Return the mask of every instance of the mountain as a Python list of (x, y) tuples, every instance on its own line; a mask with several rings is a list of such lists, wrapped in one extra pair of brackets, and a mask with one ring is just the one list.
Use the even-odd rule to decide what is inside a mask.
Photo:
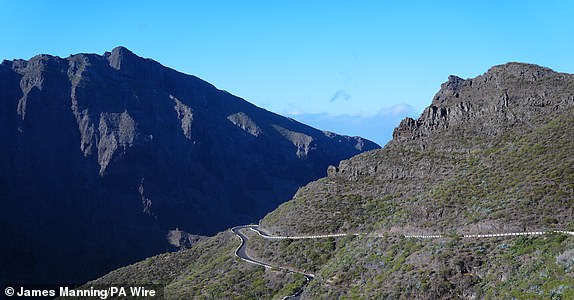
[[(562, 233), (503, 237), (466, 237), (462, 235), (574, 230), (574, 75), (555, 72), (541, 66), (518, 63), (509, 63), (493, 67), (483, 75), (470, 79), (450, 76), (418, 119), (405, 118), (394, 131), (393, 140), (382, 149), (365, 152), (328, 168), (328, 176), (310, 183), (298, 191), (292, 200), (283, 204), (260, 221), (260, 228), (273, 235), (296, 236), (348, 233), (345, 237), (268, 240), (250, 232), (247, 254), (270, 265), (315, 274), (314, 279), (304, 289), (301, 299), (572, 299), (574, 293), (574, 236)], [(288, 294), (289, 286), (305, 284), (298, 278), (277, 278), (278, 271), (248, 264), (233, 256), (233, 251), (239, 244), (231, 232), (224, 232), (188, 250), (165, 257), (154, 257), (108, 274), (92, 283), (145, 282), (166, 284), (166, 294), (171, 297), (194, 296), (200, 299), (213, 297), (264, 298), (279, 298)], [(439, 235), (443, 237), (430, 239), (408, 237), (414, 235)], [(210, 257), (200, 257), (196, 253), (209, 253)], [(155, 270), (154, 276), (146, 275), (150, 269)], [(207, 281), (198, 274), (209, 274)], [(217, 270), (228, 270), (220, 275)]]
[[(262, 224), (270, 230), (283, 234), (329, 231), (362, 230), (385, 230), (433, 232), (449, 230), (472, 233), (493, 230), (521, 231), (546, 226), (541, 220), (547, 218), (549, 223), (566, 224), (574, 215), (572, 204), (574, 176), (571, 171), (574, 161), (571, 155), (573, 135), (568, 129), (572, 122), (572, 108), (574, 104), (574, 75), (559, 73), (534, 65), (511, 63), (491, 68), (487, 73), (476, 78), (464, 80), (451, 75), (418, 119), (405, 118), (394, 131), (392, 141), (383, 149), (362, 154), (329, 168), (329, 177), (310, 184), (299, 191), (295, 198), (266, 217)], [(302, 224), (300, 219), (318, 218), (322, 221)], [(342, 212), (343, 216), (331, 214), (335, 210)], [(371, 216), (370, 220), (361, 220), (366, 216)]]
[(0, 65), (0, 214), (0, 282), (81, 282), (123, 265), (166, 250), (174, 232), (210, 235), (233, 225), (255, 221), (291, 197), (299, 187), (324, 175), (326, 166), (379, 146), (367, 140), (321, 131), (257, 107), (198, 78), (172, 70), (150, 59), (141, 58), (124, 47), (119, 47), (103, 55), (79, 54), (64, 58), (41, 54), (28, 60), (3, 61)]

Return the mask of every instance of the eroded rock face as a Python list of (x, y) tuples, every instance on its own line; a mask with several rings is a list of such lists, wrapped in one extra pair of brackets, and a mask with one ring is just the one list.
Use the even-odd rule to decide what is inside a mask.
[(465, 134), (475, 134), (479, 136), (495, 136), (503, 133), (506, 127), (531, 121), (531, 117), (540, 111), (547, 109), (562, 110), (572, 105), (574, 100), (567, 90), (569, 86), (563, 83), (567, 80), (572, 80), (572, 74), (557, 73), (547, 68), (534, 65), (518, 63), (510, 63), (493, 67), (487, 73), (472, 79), (464, 79), (451, 75), (434, 97), (431, 105), (425, 109), (421, 117), (416, 120), (410, 118), (404, 119), (392, 134), (395, 141), (413, 140), (419, 137), (426, 137), (444, 131), (451, 127), (460, 127), (465, 130)]
[(286, 139), (294, 145), (297, 149), (296, 154), (298, 158), (302, 158), (307, 157), (310, 150), (311, 143), (313, 142), (313, 138), (310, 136), (300, 132), (292, 131), (278, 125), (273, 124), (274, 129), (282, 135)]
[(177, 113), (179, 119), (181, 123), (181, 126), (184, 136), (191, 141), (192, 135), (191, 131), (193, 119), (193, 112), (191, 108), (180, 101), (176, 98), (172, 96), (169, 97), (175, 102), (174, 108)]
[(262, 228), (279, 235), (301, 235), (328, 232), (400, 232), (404, 234), (417, 231), (470, 233), (511, 232), (567, 227), (574, 214), (572, 181), (574, 166), (573, 154), (574, 86), (574, 74), (559, 73), (535, 65), (512, 63), (492, 68), (482, 76), (464, 80), (455, 76), (450, 76), (418, 119), (405, 118), (395, 130), (393, 140), (382, 149), (363, 153), (326, 168), (327, 177), (308, 184), (297, 192), (293, 201), (279, 207), (260, 222)]
[[(166, 231), (176, 228), (195, 234), (212, 234), (236, 224), (253, 223), (281, 203), (289, 199), (301, 185), (323, 176), (326, 166), (379, 146), (362, 138), (331, 135), (259, 108), (197, 78), (167, 68), (152, 60), (139, 57), (127, 49), (119, 47), (102, 55), (78, 54), (64, 59), (42, 54), (29, 60), (4, 61), (0, 66), (0, 222), (3, 244), (0, 248), (0, 279), (66, 282), (78, 282), (166, 249)], [(71, 267), (67, 269), (55, 266), (61, 264)], [(10, 237), (10, 243), (4, 242), (6, 236)]]
[(98, 149), (98, 162), (100, 166), (100, 175), (103, 175), (107, 166), (110, 162), (116, 150), (120, 149), (124, 153), (127, 148), (133, 146), (136, 133), (136, 126), (135, 122), (125, 110), (123, 113), (101, 113), (98, 130), (100, 134), (97, 147)]
[(259, 128), (255, 122), (246, 114), (242, 112), (238, 112), (227, 117), (229, 121), (236, 125), (250, 134), (256, 137), (260, 135), (262, 132), (261, 128)]
[[(571, 82), (574, 82), (574, 75), (554, 72), (550, 69), (535, 65), (520, 63), (509, 63), (493, 67), (484, 74), (473, 79), (464, 79), (450, 75), (433, 98), (431, 105), (426, 108), (418, 119), (406, 118), (395, 128), (390, 147), (410, 149), (417, 151), (433, 149), (450, 152), (468, 152), (474, 149), (461, 147), (461, 141), (465, 139), (491, 139), (504, 134), (511, 127), (535, 127), (540, 116), (551, 117), (554, 112), (559, 112), (574, 106), (574, 99)], [(337, 175), (350, 179), (354, 179), (361, 175), (377, 173), (387, 179), (409, 179), (415, 181), (433, 174), (443, 174), (448, 167), (444, 165), (421, 165), (414, 169), (406, 171), (395, 162), (391, 164), (379, 162), (370, 162), (363, 159), (343, 160), (335, 173), (331, 172), (331, 176)]]

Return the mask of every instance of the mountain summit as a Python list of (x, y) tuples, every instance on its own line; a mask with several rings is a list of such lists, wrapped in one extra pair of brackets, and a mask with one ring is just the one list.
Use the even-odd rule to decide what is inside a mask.
[(140, 258), (165, 251), (167, 231), (177, 228), (195, 234), (212, 234), (235, 224), (254, 222), (291, 197), (299, 187), (324, 175), (327, 166), (364, 151), (379, 148), (376, 144), (362, 138), (343, 136), (321, 131), (257, 107), (198, 78), (175, 71), (152, 60), (139, 57), (124, 47), (118, 47), (103, 55), (79, 54), (64, 58), (41, 54), (28, 60), (3, 61), (0, 65), (0, 213), (0, 279), (35, 282), (78, 282)]
[[(293, 205), (299, 201), (288, 202), (266, 217), (263, 223), (283, 234), (324, 231), (328, 223), (331, 231), (364, 229), (377, 230), (403, 230), (408, 223), (409, 228), (427, 232), (453, 230), (476, 233), (486, 230), (521, 230), (540, 227), (541, 219), (547, 218), (559, 224), (567, 224), (573, 213), (572, 206), (561, 207), (573, 199), (571, 179), (573, 159), (568, 153), (572, 146), (572, 133), (566, 130), (572, 123), (572, 111), (574, 107), (574, 75), (556, 72), (540, 66), (521, 63), (510, 63), (490, 68), (485, 74), (469, 80), (450, 75), (418, 119), (405, 118), (394, 131), (393, 140), (382, 149), (361, 154), (332, 167), (329, 177), (309, 184), (298, 192), (294, 199), (305, 199), (306, 205)], [(364, 211), (359, 203), (366, 204), (375, 201), (389, 210), (384, 218), (367, 222), (360, 221), (366, 215), (376, 218), (372, 211)], [(347, 222), (342, 222), (332, 214), (332, 209), (345, 207)], [(299, 225), (308, 214), (323, 221)], [(341, 196), (341, 201), (330, 201)], [(299, 213), (283, 211), (294, 209)], [(321, 197), (313, 196), (320, 191)], [(338, 185), (329, 185), (334, 180)], [(525, 217), (534, 214), (538, 217)]]

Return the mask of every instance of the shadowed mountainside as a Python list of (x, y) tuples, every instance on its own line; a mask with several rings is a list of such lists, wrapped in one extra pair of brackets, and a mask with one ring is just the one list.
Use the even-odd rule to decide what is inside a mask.
[(28, 60), (3, 61), (0, 66), (0, 215), (1, 250), (0, 279), (36, 282), (80, 282), (124, 264), (166, 250), (168, 230), (178, 229), (195, 234), (209, 235), (236, 224), (253, 222), (293, 196), (297, 188), (324, 175), (326, 166), (364, 151), (379, 148), (376, 144), (358, 137), (349, 137), (321, 131), (257, 107), (202, 80), (170, 69), (152, 60), (139, 57), (122, 46), (102, 55), (79, 54), (64, 58), (41, 54)]

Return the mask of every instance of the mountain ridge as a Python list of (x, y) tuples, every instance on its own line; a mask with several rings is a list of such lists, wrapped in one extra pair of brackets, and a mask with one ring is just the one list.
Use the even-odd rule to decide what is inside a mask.
[[(423, 193), (435, 184), (441, 184), (449, 175), (464, 171), (468, 180), (478, 180), (469, 173), (479, 169), (474, 160), (480, 161), (486, 147), (499, 147), (501, 151), (508, 152), (505, 143), (520, 145), (511, 134), (531, 132), (532, 128), (540, 127), (553, 118), (566, 122), (574, 104), (574, 75), (552, 72), (546, 68), (528, 64), (511, 63), (494, 67), (484, 74), (475, 78), (464, 80), (451, 75), (433, 98), (431, 105), (424, 110), (419, 119), (405, 118), (393, 132), (394, 139), (382, 149), (364, 153), (329, 168), (329, 177), (310, 184), (299, 191), (295, 198), (302, 197), (312, 199), (304, 193), (314, 194), (313, 187), (321, 186), (320, 192), (330, 196), (343, 195), (368, 198), (376, 195), (394, 198), (392, 211), (401, 199), (420, 203), (418, 193)], [(378, 190), (371, 192), (360, 180), (370, 176), (380, 184), (369, 188)], [(489, 160), (494, 160), (492, 153), (488, 153), (483, 172), (496, 172)], [(326, 189), (331, 184), (338, 186), (351, 186), (356, 183), (356, 191)], [(564, 163), (571, 163), (564, 150), (560, 155)], [(556, 141), (569, 148), (568, 138)], [(289, 206), (291, 202), (285, 204), (271, 214), (278, 214), (283, 206)], [(301, 220), (291, 220), (292, 224), (301, 224)], [(311, 232), (312, 225), (300, 233)], [(544, 134), (533, 132), (540, 139)], [(568, 188), (564, 187), (562, 191), (568, 194)], [(422, 219), (428, 218), (425, 211)], [(368, 202), (376, 199), (362, 199)], [(293, 234), (299, 232), (279, 232)], [(568, 212), (561, 217), (566, 219)], [(318, 218), (317, 210), (314, 214)], [(351, 230), (355, 228), (343, 227)], [(327, 220), (332, 218), (326, 215)]]
[[(18, 280), (63, 281), (87, 279), (129, 262), (173, 248), (167, 243), (166, 234), (176, 228), (194, 234), (209, 235), (235, 224), (255, 221), (280, 203), (289, 199), (298, 187), (323, 175), (328, 165), (366, 150), (378, 148), (376, 144), (361, 138), (329, 134), (265, 110), (193, 76), (165, 67), (153, 60), (141, 58), (123, 46), (103, 54), (78, 54), (63, 58), (42, 54), (27, 60), (3, 61), (0, 65), (0, 137), (5, 142), (0, 145), (0, 206), (1, 235), (11, 237), (11, 243), (4, 246), (2, 265)], [(55, 261), (75, 266), (70, 270), (57, 269)], [(71, 258), (81, 261), (88, 267), (68, 262)], [(31, 264), (28, 272), (16, 263)], [(24, 247), (31, 250), (22, 255), (17, 252)]]

